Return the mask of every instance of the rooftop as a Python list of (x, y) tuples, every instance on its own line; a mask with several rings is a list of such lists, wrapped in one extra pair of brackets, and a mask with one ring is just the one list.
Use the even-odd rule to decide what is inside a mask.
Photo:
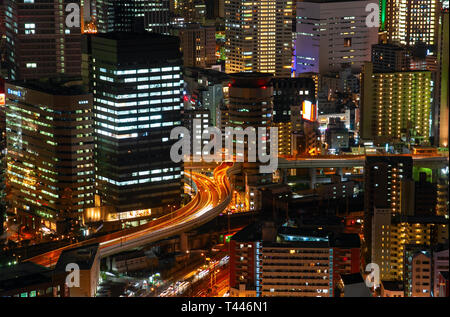
[(386, 290), (393, 291), (404, 291), (404, 286), (402, 281), (398, 280), (393, 280), (395, 281), (381, 281), (381, 285), (382, 284), (384, 289)]
[(12, 290), (21, 289), (25, 288), (29, 286), (41, 284), (46, 283), (51, 283), (52, 279), (52, 270), (42, 266), (35, 264), (31, 262), (25, 262), (6, 268), (2, 268), (0, 276), (0, 292), (4, 292)]
[(229, 87), (244, 88), (255, 88), (264, 89), (268, 87), (268, 86), (272, 87), (271, 81), (274, 75), (270, 73), (252, 72), (241, 72), (239, 73), (229, 73), (230, 78), (230, 82)]
[[(278, 234), (286, 236), (299, 237), (317, 238), (317, 240), (324, 240), (328, 241), (328, 232), (320, 230), (309, 229), (305, 228), (297, 228), (285, 226), (281, 226), (278, 231)], [(310, 239), (313, 240), (315, 239)]]
[(327, 241), (283, 241), (279, 242), (263, 242), (263, 247), (267, 247), (294, 248), (321, 248), (328, 249), (329, 247), (329, 242)]
[(238, 242), (247, 242), (258, 241), (262, 240), (261, 224), (257, 222), (255, 222), (245, 227), (232, 236), (231, 240)]
[(17, 86), (42, 92), (53, 95), (64, 96), (69, 96), (84, 95), (89, 93), (82, 84), (81, 78), (68, 77), (62, 76), (60, 77), (43, 78), (36, 80), (24, 80), (8, 81), (9, 84)]
[[(360, 248), (360, 239), (358, 234), (347, 234), (341, 233), (335, 234), (325, 230), (319, 230), (307, 228), (301, 228), (291, 226), (282, 226), (276, 229), (276, 238), (263, 243), (264, 246), (283, 247), (289, 246), (296, 247), (324, 247), (328, 248), (332, 247), (349, 248)], [(231, 239), (237, 242), (247, 242), (262, 241), (262, 232), (263, 224), (259, 222), (250, 225), (235, 234)]]
[(211, 69), (206, 69), (198, 67), (184, 67), (184, 70), (185, 74), (190, 75), (195, 75), (197, 76), (201, 75), (205, 75), (211, 78), (217, 79), (222, 81), (230, 78), (229, 74), (217, 70)]
[(352, 274), (343, 274), (342, 273), (341, 278), (344, 284), (344, 297), (372, 297), (371, 293), (369, 289), (366, 285), (360, 273), (354, 273)]
[(266, 78), (272, 78), (273, 76), (274, 75), (270, 73), (254, 72), (240, 72), (238, 73), (229, 73), (230, 77), (235, 78), (249, 79)]
[(358, 234), (354, 233), (350, 233), (346, 234), (343, 233), (338, 235), (331, 237), (331, 244), (333, 247), (354, 248), (360, 248), (361, 244), (360, 238)]
[(95, 258), (98, 251), (99, 245), (98, 243), (90, 245), (78, 247), (78, 248), (63, 250), (59, 258), (55, 268), (56, 272), (66, 272), (66, 265), (70, 263), (75, 263), (79, 266), (80, 270), (89, 270), (92, 266)]

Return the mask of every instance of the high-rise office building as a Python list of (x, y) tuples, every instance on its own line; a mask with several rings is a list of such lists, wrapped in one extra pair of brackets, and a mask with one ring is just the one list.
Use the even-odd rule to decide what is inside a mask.
[(2, 235), (5, 228), (3, 226), (6, 219), (5, 188), (6, 182), (6, 130), (5, 111), (5, 107), (6, 99), (5, 94), (4, 83), (2, 79), (0, 79), (0, 235)]
[(183, 18), (186, 23), (204, 23), (207, 16), (207, 5), (204, 0), (175, 0), (174, 3), (174, 10), (175, 14)]
[(181, 44), (181, 50), (183, 54), (184, 67), (194, 67), (207, 68), (217, 63), (216, 51), (215, 26), (202, 26), (198, 24), (188, 24), (186, 27), (178, 30)]
[[(259, 169), (261, 164), (257, 158), (255, 162), (250, 162), (248, 155), (251, 145), (256, 151), (254, 153), (269, 152), (269, 148), (275, 144), (271, 142), (269, 134), (272, 121), (273, 109), (273, 85), (271, 81), (273, 75), (265, 73), (243, 73), (230, 74), (230, 82), (228, 85), (228, 94), (225, 100), (225, 107), (221, 110), (222, 122), (222, 132), (225, 137), (225, 145), (229, 137), (226, 132), (226, 127), (242, 130), (249, 128), (254, 128), (254, 132), (257, 139), (252, 141), (250, 137), (244, 139), (244, 153), (235, 153), (238, 160), (243, 159), (243, 176), (246, 188), (245, 194), (247, 206), (250, 210), (254, 210), (260, 197), (259, 195), (258, 186), (267, 184), (272, 181), (272, 173), (260, 173)], [(266, 135), (261, 135), (257, 128), (266, 128)]]
[(449, 58), (449, 53), (450, 49), (449, 44), (449, 33), (450, 25), (449, 23), (450, 19), (448, 6), (446, 9), (441, 11), (440, 14), (438, 34), (438, 48), (437, 53), (438, 71), (436, 77), (436, 85), (434, 98), (435, 100), (434, 125), (435, 145), (449, 148), (448, 138), (449, 128)]
[(102, 33), (123, 31), (128, 32), (145, 30), (149, 32), (168, 34), (169, 30), (169, 0), (95, 0), (94, 8), (95, 7), (98, 31)]
[(0, 0), (0, 39), (2, 39), (5, 34), (6, 31), (5, 26), (5, 10), (6, 12), (5, 2), (4, 0)]
[(430, 46), (436, 45), (436, 41), (438, 28), (438, 20), (439, 10), (441, 5), (440, 0), (407, 0), (403, 1), (393, 0), (380, 0), (381, 31), (386, 31), (388, 42), (411, 46), (420, 43)]
[(402, 204), (402, 198), (405, 202), (405, 195), (401, 195), (404, 182), (412, 179), (412, 173), (413, 163), (411, 157), (397, 156), (367, 156), (364, 169), (364, 235), (369, 251), (369, 258), (366, 258), (366, 263), (370, 263), (372, 240), (372, 234), (381, 234), (377, 231), (373, 231), (372, 226), (372, 221), (375, 209), (380, 209), (392, 214), (402, 213), (406, 214), (406, 204)]
[(373, 72), (373, 63), (365, 63), (362, 75), (361, 95), (361, 138), (373, 140), (378, 144), (396, 141), (419, 142), (428, 142), (430, 134), (430, 119), (432, 103), (431, 98), (432, 83), (430, 71), (384, 72)]
[(229, 75), (219, 71), (211, 69), (196, 68), (184, 67), (184, 76), (186, 96), (184, 96), (192, 102), (208, 109), (210, 114), (209, 118), (211, 126), (216, 126), (220, 128), (220, 109), (224, 103), (224, 95), (223, 90), (225, 85), (227, 87)]
[(239, 0), (225, 0), (225, 21), (226, 45), (226, 73), (243, 72), (256, 72), (271, 73), (276, 76), (291, 77), (292, 55), (292, 1), (288, 0), (263, 0), (259, 1)]
[(205, 0), (206, 8), (206, 17), (207, 19), (211, 19), (224, 18), (225, 14), (224, 10), (224, 6), (225, 0)]
[(34, 79), (52, 76), (62, 73), (68, 75), (79, 76), (81, 72), (81, 27), (67, 27), (66, 22), (66, 13), (65, 8), (68, 3), (77, 3), (77, 1), (67, 0), (61, 1), (55, 0), (25, 1), (5, 0), (6, 18), (6, 63), (10, 69), (9, 79)]
[(376, 44), (372, 46), (371, 53), (374, 72), (387, 72), (394, 71), (392, 72), (406, 71), (410, 70), (410, 58), (409, 53), (406, 48), (398, 45), (392, 44)]
[(42, 225), (50, 229), (59, 231), (58, 222), (70, 219), (80, 218), (83, 209), (94, 205), (94, 172), (93, 151), (94, 147), (92, 101), (92, 95), (81, 86), (81, 81), (72, 82), (54, 79), (50, 80), (12, 82), (6, 84), (7, 108), (6, 112), (7, 138), (7, 174), (8, 182), (11, 187), (11, 199), (10, 204), (20, 223), (27, 225), (30, 229), (39, 230)]
[[(407, 269), (407, 262), (405, 262), (405, 256), (408, 250), (408, 245), (423, 245), (428, 247), (434, 243), (442, 243), (446, 240), (439, 231), (446, 231), (446, 219), (442, 217), (431, 216), (427, 217), (403, 216), (398, 214), (392, 214), (391, 209), (381, 209), (375, 208), (372, 223), (371, 262), (379, 265), (381, 279), (395, 279), (404, 280), (404, 275)], [(446, 234), (448, 239), (448, 229)]]
[[(226, 119), (222, 129), (226, 127), (237, 128), (244, 130), (248, 127), (252, 127), (256, 129), (261, 128), (269, 128), (272, 121), (273, 111), (273, 92), (272, 75), (265, 73), (238, 73), (234, 74), (230, 74), (230, 83), (229, 81), (225, 103), (226, 109), (223, 110)], [(244, 147), (247, 151), (248, 146)]]
[[(315, 84), (313, 78), (285, 78), (275, 77), (272, 81), (274, 88), (274, 96), (273, 125), (278, 128), (278, 151), (279, 155), (291, 155), (291, 143), (292, 133), (303, 129), (303, 121), (293, 120), (292, 119), (291, 107), (303, 106), (303, 101), (308, 101), (313, 104), (315, 104), (315, 98), (314, 94), (315, 88)], [(295, 122), (299, 122), (298, 126), (292, 124)]]
[(332, 235), (327, 232), (316, 232), (302, 228), (283, 226), (277, 229), (266, 224), (257, 223), (244, 228), (234, 235), (230, 242), (230, 288), (231, 296), (274, 297), (280, 296), (299, 297), (332, 297), (342, 274), (360, 273), (360, 240), (357, 234), (340, 234)]
[(105, 205), (113, 206), (120, 213), (144, 210), (146, 215), (155, 216), (169, 210), (162, 208), (180, 203), (183, 188), (183, 163), (174, 163), (170, 157), (170, 149), (175, 141), (170, 139), (171, 128), (181, 125), (183, 83), (181, 67), (182, 61), (179, 49), (179, 38), (153, 33), (130, 33), (114, 32), (91, 36), (89, 45), (87, 45), (86, 57), (90, 87), (94, 96), (94, 111), (96, 144), (95, 153), (97, 190)]
[(369, 28), (366, 24), (367, 13), (365, 9), (371, 0), (357, 1), (335, 0), (308, 0), (297, 3), (296, 14), (296, 23), (295, 66), (295, 74), (309, 72), (321, 73), (338, 72), (345, 67), (351, 67), (353, 72), (359, 72), (364, 62), (370, 60), (370, 53), (371, 45), (377, 43), (378, 35), (376, 27)]
[(6, 9), (5, 2), (4, 0), (0, 0), (0, 77), (7, 78), (8, 69), (5, 68), (6, 48), (6, 34), (5, 17), (6, 19), (5, 13)]

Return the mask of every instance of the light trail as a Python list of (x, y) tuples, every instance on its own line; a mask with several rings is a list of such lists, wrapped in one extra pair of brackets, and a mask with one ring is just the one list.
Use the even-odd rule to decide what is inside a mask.
[[(68, 249), (96, 243), (100, 243), (100, 252), (102, 256), (117, 253), (137, 246), (166, 238), (180, 233), (209, 221), (207, 217), (211, 212), (211, 216), (224, 210), (229, 205), (225, 202), (231, 198), (231, 185), (227, 176), (227, 172), (231, 167), (233, 163), (223, 163), (214, 170), (214, 181), (202, 174), (186, 172), (186, 176), (191, 178), (195, 183), (198, 190), (192, 200), (186, 205), (172, 213), (140, 226), (126, 229), (99, 237), (90, 239), (48, 252), (26, 260), (44, 266), (51, 266), (55, 265), (62, 251)], [(214, 210), (223, 205), (223, 210)]]

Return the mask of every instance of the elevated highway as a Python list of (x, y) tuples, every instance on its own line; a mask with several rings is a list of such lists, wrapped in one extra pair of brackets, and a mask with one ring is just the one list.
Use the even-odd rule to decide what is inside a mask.
[[(278, 157), (278, 169), (311, 168), (340, 168), (363, 167), (366, 159), (366, 155), (327, 155), (329, 156), (285, 157)], [(417, 155), (405, 154), (403, 155), (391, 155), (394, 156), (409, 156), (413, 158), (413, 163), (415, 167), (436, 168), (441, 168), (447, 166), (449, 163), (449, 159), (447, 156), (433, 155)], [(185, 163), (185, 169), (195, 171), (205, 169), (213, 169), (218, 165), (217, 163), (195, 162)]]
[(191, 230), (213, 219), (226, 209), (231, 201), (233, 189), (228, 176), (238, 171), (240, 167), (231, 163), (223, 163), (215, 168), (214, 173), (214, 181), (204, 175), (194, 172), (190, 173), (186, 172), (186, 176), (191, 178), (196, 185), (197, 191), (192, 200), (186, 205), (172, 213), (140, 226), (119, 231), (99, 237), (90, 239), (48, 252), (26, 260), (41, 265), (49, 267), (56, 265), (61, 252), (66, 249), (74, 248), (99, 242), (100, 256), (104, 257), (163, 239)]
[[(320, 156), (316, 157), (299, 157), (293, 158), (283, 157), (279, 157), (278, 162), (278, 168), (281, 169), (310, 168), (340, 168), (363, 167), (365, 162), (366, 155), (348, 155), (346, 156), (328, 156), (324, 157)], [(449, 158), (442, 156), (409, 155), (401, 155), (404, 156), (412, 156), (414, 166), (430, 168), (441, 168), (449, 165)], [(397, 154), (392, 156), (398, 156)]]

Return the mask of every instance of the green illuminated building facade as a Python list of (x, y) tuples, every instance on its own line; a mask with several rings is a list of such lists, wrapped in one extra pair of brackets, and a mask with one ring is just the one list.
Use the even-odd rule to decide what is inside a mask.
[(387, 37), (389, 42), (394, 43), (411, 46), (421, 42), (429, 46), (436, 45), (438, 29), (438, 13), (441, 5), (440, 0), (380, 0), (380, 29), (387, 32)]
[(87, 93), (77, 82), (62, 82), (55, 80), (39, 81), (14, 82), (6, 84), (6, 106), (7, 182), (11, 189), (10, 202), (11, 210), (17, 217), (20, 223), (38, 231), (41, 226), (57, 231), (57, 224), (68, 219), (79, 219), (84, 208), (92, 206), (94, 198), (93, 161), (93, 128), (92, 95)]
[(430, 131), (430, 119), (432, 102), (431, 93), (432, 84), (431, 77), (431, 71), (414, 71), (374, 73), (372, 63), (365, 63), (362, 75), (362, 85), (361, 138), (373, 140), (377, 143), (396, 142), (401, 141), (415, 143), (425, 143), (429, 141)]

